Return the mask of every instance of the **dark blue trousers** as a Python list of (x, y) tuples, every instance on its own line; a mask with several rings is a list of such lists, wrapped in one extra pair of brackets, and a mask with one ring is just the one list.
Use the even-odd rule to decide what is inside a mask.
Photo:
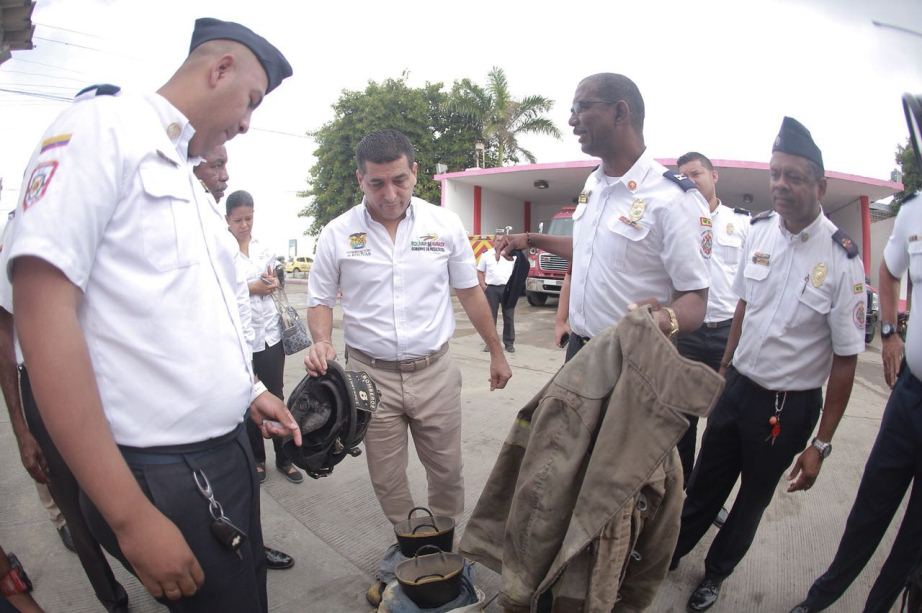
[(830, 567), (811, 587), (807, 600), (812, 610), (820, 610), (829, 606), (841, 596), (865, 566), (884, 535), (907, 490), (912, 485), (906, 512), (892, 548), (869, 594), (864, 609), (865, 613), (890, 611), (912, 569), (920, 560), (922, 549), (922, 437), (922, 382), (904, 366), (885, 409), (880, 430), (867, 462), (860, 485), (835, 557)]

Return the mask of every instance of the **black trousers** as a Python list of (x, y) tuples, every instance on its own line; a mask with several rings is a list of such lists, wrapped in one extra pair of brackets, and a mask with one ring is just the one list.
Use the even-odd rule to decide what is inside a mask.
[[(279, 342), (272, 346), (253, 354), (253, 365), (254, 371), (259, 380), (264, 383), (269, 391), (284, 401), (283, 385), (285, 356), (283, 343)], [(247, 436), (257, 462), (264, 463), (266, 460), (265, 441), (255, 423), (248, 416), (245, 420)], [(276, 465), (280, 467), (286, 467), (290, 464), (282, 450), (282, 440), (278, 438), (272, 439), (276, 457)]]
[(506, 285), (488, 285), (485, 291), (486, 297), (493, 317), (494, 325), (497, 323), (498, 313), (502, 306), (503, 328), (502, 337), (504, 345), (507, 347), (513, 346), (515, 340), (514, 317), (514, 308), (509, 308), (502, 304), (502, 298)]
[[(709, 328), (703, 325), (696, 331), (688, 335), (678, 338), (677, 346), (680, 354), (685, 357), (705, 364), (715, 371), (719, 371), (721, 362), (726, 346), (730, 329), (729, 320), (726, 325), (716, 328)], [(697, 436), (698, 417), (693, 415), (685, 415), (689, 422), (689, 427), (677, 445), (681, 461), (685, 487), (688, 485), (694, 464)]]
[(884, 411), (880, 430), (868, 459), (859, 488), (835, 557), (830, 567), (811, 587), (807, 600), (813, 611), (826, 608), (836, 601), (851, 584), (867, 563), (886, 531), (910, 484), (912, 488), (904, 516), (892, 548), (869, 594), (864, 609), (865, 613), (890, 611), (914, 566), (919, 563), (922, 552), (922, 382), (904, 366)]
[(99, 543), (90, 531), (79, 503), (80, 491), (78, 483), (54, 444), (47, 431), (37, 408), (26, 368), (20, 366), (20, 390), (24, 412), (30, 431), (37, 442), (47, 462), (50, 474), (49, 492), (64, 517), (71, 533), (77, 555), (96, 596), (104, 606), (127, 602), (127, 593), (116, 579)]
[[(193, 597), (173, 601), (159, 600), (172, 611), (178, 613), (225, 611), (233, 613), (267, 612), (266, 566), (261, 529), (259, 488), (252, 454), (242, 424), (225, 436), (195, 444), (153, 448), (119, 447), (145, 495), (165, 516), (177, 525), (204, 571), (205, 582)], [(209, 512), (209, 504), (197, 488), (193, 475), (193, 469), (201, 469), (208, 478), (214, 494), (230, 521), (248, 534), (240, 551), (242, 559), (219, 543), (211, 531), (212, 517)], [(93, 504), (85, 495), (81, 495), (81, 503), (90, 528), (101, 544), (129, 570), (134, 571), (121, 551), (114, 534)]]
[[(751, 546), (763, 513), (771, 500), (779, 480), (796, 455), (804, 449), (819, 417), (822, 405), (822, 389), (783, 393), (764, 389), (731, 367), (723, 394), (709, 417), (700, 452), (686, 492), (687, 496), (682, 513), (680, 534), (673, 558), (674, 565), (697, 544), (727, 499), (739, 476), (741, 486), (725, 524), (717, 534), (705, 559), (706, 576), (713, 579), (722, 579), (729, 576)], [(771, 444), (769, 419), (775, 412), (776, 399), (785, 404), (780, 418), (781, 434)]]

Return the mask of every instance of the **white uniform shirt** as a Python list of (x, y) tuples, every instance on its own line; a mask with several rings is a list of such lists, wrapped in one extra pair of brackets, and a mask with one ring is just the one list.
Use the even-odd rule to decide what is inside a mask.
[(511, 260), (501, 257), (498, 262), (496, 259), (495, 249), (491, 248), (482, 254), (477, 262), (477, 270), (484, 272), (486, 285), (505, 285), (513, 273), (515, 262), (515, 256)]
[(796, 391), (820, 388), (829, 377), (833, 354), (844, 356), (856, 355), (864, 350), (866, 296), (864, 284), (864, 272), (860, 257), (848, 258), (846, 250), (831, 238), (838, 228), (822, 214), (809, 226), (795, 236), (787, 231), (780, 216), (773, 212), (767, 219), (757, 219), (752, 225), (734, 287), (746, 304), (742, 333), (732, 361), (738, 371), (766, 389), (780, 391)]
[(472, 248), (458, 215), (414, 197), (399, 225), (393, 242), (384, 226), (371, 218), (363, 201), (328, 224), (320, 234), (308, 284), (309, 295), (308, 306), (335, 306), (338, 291), (342, 291), (343, 325), (346, 344), (380, 360), (404, 360), (422, 357), (436, 351), (451, 338), (456, 326), (449, 288), (465, 289), (478, 285)]
[(104, 411), (117, 444), (142, 447), (191, 443), (223, 435), (240, 423), (254, 393), (252, 373), (236, 300), (235, 252), (228, 247), (226, 224), (213, 199), (203, 193), (191, 170), (196, 160), (187, 159), (188, 144), (195, 131), (187, 119), (163, 97), (153, 94), (146, 96), (99, 97), (75, 103), (53, 122), (28, 166), (9, 257), (36, 256), (56, 267), (84, 293), (77, 314), (87, 343)]
[[(253, 336), (251, 343), (253, 353), (262, 351), (277, 344), (281, 339), (281, 333), (279, 321), (279, 313), (272, 296), (249, 295)], [(238, 265), (247, 285), (252, 282), (259, 281), (260, 277), (266, 275), (269, 269), (275, 262), (275, 254), (254, 237), (249, 244), (250, 257), (246, 255), (241, 251), (238, 255)]]
[(892, 233), (884, 250), (884, 257), (888, 270), (896, 277), (901, 277), (908, 269), (912, 287), (910, 318), (905, 345), (905, 355), (908, 367), (915, 377), (922, 379), (922, 303), (922, 196), (916, 196), (913, 200), (906, 202), (901, 206), (893, 227)]
[(705, 322), (716, 323), (732, 319), (738, 302), (738, 296), (733, 288), (733, 284), (740, 262), (743, 244), (749, 233), (750, 217), (747, 213), (738, 212), (718, 201), (718, 206), (710, 215), (714, 237), (713, 251), (710, 260), (710, 284)]
[[(618, 322), (626, 314), (628, 304), (651, 297), (665, 304), (671, 302), (675, 291), (700, 290), (709, 286), (708, 259), (712, 249), (712, 236), (707, 204), (696, 188), (687, 191), (662, 175), (668, 170), (645, 151), (627, 173), (618, 179), (607, 180), (601, 166), (589, 176), (574, 215), (573, 248), (569, 318), (572, 331), (582, 336), (592, 337)], [(642, 213), (632, 225), (632, 208), (635, 217)]]

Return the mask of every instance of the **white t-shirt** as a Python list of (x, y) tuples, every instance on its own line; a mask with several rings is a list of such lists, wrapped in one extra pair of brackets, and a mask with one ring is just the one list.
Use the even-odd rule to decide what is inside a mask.
[[(249, 295), (252, 328), (254, 333), (251, 345), (254, 353), (276, 345), (281, 339), (281, 334), (278, 309), (272, 296)], [(276, 259), (273, 251), (256, 239), (252, 238), (249, 247), (250, 256), (245, 255), (242, 251), (238, 254), (238, 263), (247, 284), (259, 280), (261, 276), (266, 275), (270, 266), (274, 266)]]
[(456, 214), (414, 197), (397, 229), (396, 240), (392, 241), (385, 227), (371, 218), (363, 201), (328, 224), (320, 234), (308, 284), (308, 306), (335, 306), (338, 292), (342, 292), (343, 326), (346, 344), (380, 360), (403, 360), (423, 357), (439, 349), (453, 335), (455, 322), (450, 293), (451, 288), (465, 289), (478, 285), (472, 247), (459, 218)]

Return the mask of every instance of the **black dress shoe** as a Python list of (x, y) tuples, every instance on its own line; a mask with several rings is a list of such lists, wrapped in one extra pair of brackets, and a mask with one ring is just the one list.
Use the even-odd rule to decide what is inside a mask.
[(294, 564), (294, 559), (290, 556), (280, 551), (265, 547), (264, 548), (266, 561), (268, 569), (277, 570), (281, 570), (291, 568)]
[(713, 579), (705, 577), (699, 584), (688, 600), (687, 607), (689, 611), (705, 611), (711, 607), (716, 601), (719, 596), (722, 582), (722, 579)]
[(819, 609), (812, 607), (805, 601), (791, 609), (790, 613), (814, 613), (820, 610)]
[(68, 526), (66, 524), (58, 529), (58, 533), (65, 547), (70, 551), (76, 553), (75, 546)]

